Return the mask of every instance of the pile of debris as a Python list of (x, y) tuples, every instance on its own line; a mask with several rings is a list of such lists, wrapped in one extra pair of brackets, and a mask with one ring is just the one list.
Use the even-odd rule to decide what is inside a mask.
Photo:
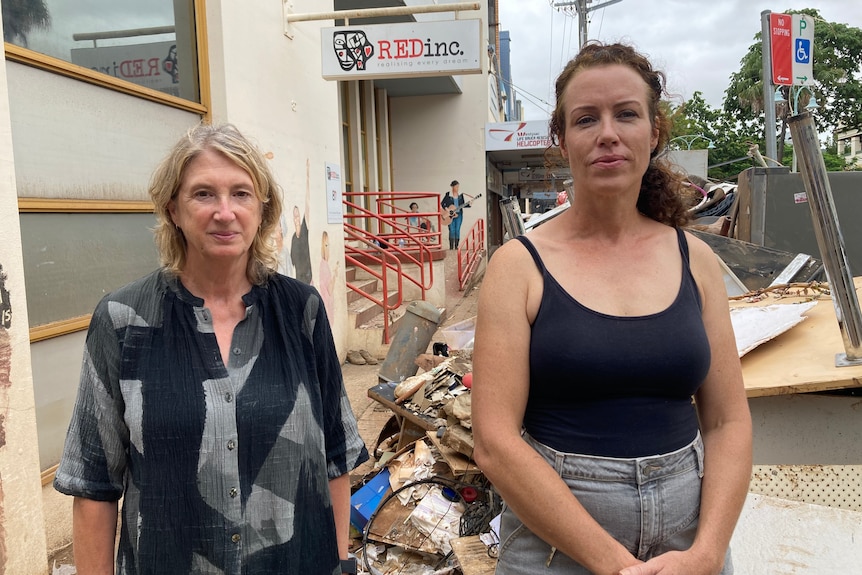
[(439, 575), (467, 573), (461, 563), (485, 560), (485, 566), (471, 572), (493, 572), (496, 538), (492, 533), (491, 522), (501, 512), (501, 501), (472, 460), (473, 447), (470, 396), (472, 373), (471, 350), (460, 350), (449, 357), (422, 355), (415, 362), (427, 370), (406, 379), (394, 386), (392, 397), (404, 414), (409, 413), (427, 423), (423, 426), (424, 436), (404, 445), (397, 429), (387, 438), (383, 432), (373, 453), (376, 459), (375, 469), (364, 478), (364, 485), (352, 495), (351, 522), (360, 571), (376, 575), (395, 573), (418, 575)]

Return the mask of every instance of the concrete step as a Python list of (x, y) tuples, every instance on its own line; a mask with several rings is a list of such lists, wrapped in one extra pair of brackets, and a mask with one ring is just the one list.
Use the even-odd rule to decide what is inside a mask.
[[(367, 293), (374, 295), (376, 297), (380, 297), (378, 293), (378, 281), (375, 277), (363, 280), (348, 280), (353, 285)], [(360, 294), (348, 288), (347, 293), (347, 303), (350, 304), (365, 298)]]
[[(383, 309), (374, 302), (363, 297), (352, 302), (348, 302), (348, 314), (351, 319), (352, 326), (359, 328), (366, 324), (376, 316), (381, 315)], [(388, 297), (388, 301), (390, 305), (394, 305), (398, 300), (398, 293), (391, 293)], [(382, 292), (376, 292), (371, 294), (380, 301), (384, 298)]]
[[(349, 330), (348, 337), (348, 349), (365, 349), (378, 356), (386, 357), (389, 347), (384, 341), (384, 328), (382, 311), (378, 313), (360, 326)], [(389, 331), (390, 339), (394, 336), (406, 313), (406, 303), (398, 308), (390, 310), (390, 320)]]

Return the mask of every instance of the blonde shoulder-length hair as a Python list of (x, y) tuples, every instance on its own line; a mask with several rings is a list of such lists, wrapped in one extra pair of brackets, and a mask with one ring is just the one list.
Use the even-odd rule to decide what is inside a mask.
[(252, 179), (256, 196), (262, 205), (262, 221), (250, 248), (247, 272), (248, 279), (255, 284), (263, 284), (278, 268), (277, 248), (274, 239), (274, 229), (278, 226), (282, 208), (281, 192), (263, 154), (232, 124), (215, 125), (200, 124), (190, 130), (179, 140), (153, 173), (149, 186), (149, 194), (155, 206), (155, 213), (157, 221), (154, 233), (162, 265), (172, 273), (181, 274), (186, 262), (186, 239), (174, 223), (169, 212), (169, 206), (176, 197), (189, 163), (202, 152), (209, 150), (220, 152), (248, 173)]

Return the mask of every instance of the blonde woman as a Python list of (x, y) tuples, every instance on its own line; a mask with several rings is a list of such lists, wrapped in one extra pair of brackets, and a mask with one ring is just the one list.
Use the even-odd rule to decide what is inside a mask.
[[(282, 572), (334, 575), (350, 568), (339, 563), (348, 557), (350, 496), (349, 471), (368, 458), (345, 393), (340, 368), (321, 297), (313, 287), (276, 273), (277, 257), (273, 233), (281, 212), (280, 192), (261, 152), (233, 126), (198, 125), (179, 141), (153, 175), (150, 190), (158, 221), (155, 233), (164, 267), (106, 296), (96, 308), (88, 331), (79, 393), (54, 487), (73, 497), (73, 543), (78, 573), (118, 574), (207, 573), (258, 575)], [(118, 500), (124, 500), (117, 555), (114, 559)]]

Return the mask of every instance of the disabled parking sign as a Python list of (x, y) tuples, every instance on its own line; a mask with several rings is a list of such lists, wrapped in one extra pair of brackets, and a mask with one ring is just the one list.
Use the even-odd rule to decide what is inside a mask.
[(792, 85), (813, 85), (813, 73), (814, 22), (812, 16), (794, 14), (792, 20), (793, 55), (792, 74)]
[(808, 64), (810, 61), (810, 56), (811, 42), (806, 39), (799, 38), (796, 40), (795, 57), (795, 63)]

